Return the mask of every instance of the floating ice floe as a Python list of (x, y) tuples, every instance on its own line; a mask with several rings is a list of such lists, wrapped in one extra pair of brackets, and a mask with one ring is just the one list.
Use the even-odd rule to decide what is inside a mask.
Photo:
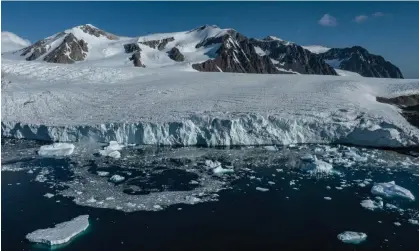
[(122, 150), (123, 146), (121, 145), (116, 141), (110, 141), (108, 146), (104, 148), (105, 149), (99, 151), (99, 152), (102, 156), (106, 156), (111, 157), (117, 159), (121, 156), (119, 151)]
[(97, 174), (102, 177), (108, 176), (109, 174), (109, 172), (103, 171), (97, 171)]
[(1, 171), (6, 171), (15, 172), (24, 170), (25, 169), (17, 166), (9, 165), (2, 165), (1, 167)]
[(256, 188), (257, 191), (266, 192), (270, 190), (268, 188), (256, 187)]
[(217, 161), (207, 160), (205, 160), (205, 166), (210, 169), (213, 169), (218, 167), (221, 166), (221, 163)]
[(48, 193), (44, 194), (44, 197), (49, 198), (55, 197), (54, 196), (54, 194)]
[(332, 198), (330, 197), (324, 197), (325, 200), (332, 200)]
[(309, 155), (306, 155), (302, 157), (306, 161), (311, 161), (307, 165), (309, 172), (316, 173), (318, 173), (329, 174), (333, 172), (333, 166), (330, 164), (324, 161), (320, 160), (318, 160), (316, 156), (312, 156), (311, 159)]
[(111, 176), (109, 180), (116, 183), (125, 180), (125, 177), (118, 175), (114, 175), (112, 176)]
[(213, 169), (213, 173), (216, 174), (221, 175), (226, 173), (230, 173), (234, 172), (234, 169), (221, 168), (223, 167), (221, 165)]
[(264, 146), (264, 149), (270, 151), (277, 151), (277, 148), (274, 146)]
[(361, 201), (361, 206), (369, 210), (373, 211), (377, 209), (382, 209), (383, 207), (383, 202), (381, 201), (375, 201), (368, 199)]
[(410, 219), (407, 221), (411, 224), (415, 225), (419, 225), (419, 221), (414, 219)]
[(40, 229), (26, 235), (26, 237), (29, 241), (39, 243), (44, 243), (50, 245), (54, 245), (63, 244), (69, 241), (74, 237), (80, 233), (88, 228), (89, 224), (88, 217), (90, 216), (86, 215), (81, 215), (69, 221), (65, 222), (55, 225), (55, 227), (51, 228), (44, 229)]
[(394, 181), (390, 181), (392, 182), (382, 183), (377, 183), (372, 187), (371, 192), (372, 194), (387, 197), (387, 198), (394, 197), (398, 197), (408, 199), (414, 201), (415, 199), (414, 195), (407, 189), (404, 188), (400, 186), (396, 185)]
[(367, 236), (366, 234), (361, 232), (346, 231), (337, 235), (338, 239), (345, 243), (356, 244), (358, 244), (366, 240)]
[(401, 226), (401, 223), (397, 222), (392, 223), (396, 226)]
[(38, 152), (39, 155), (42, 156), (46, 157), (61, 156), (67, 156), (72, 154), (74, 150), (75, 146), (73, 144), (69, 143), (53, 143), (55, 144), (41, 146)]

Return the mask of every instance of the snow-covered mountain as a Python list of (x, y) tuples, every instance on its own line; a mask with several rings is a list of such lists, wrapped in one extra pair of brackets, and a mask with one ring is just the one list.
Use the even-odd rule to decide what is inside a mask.
[[(366, 66), (358, 67), (346, 67), (339, 65), (333, 66), (327, 53), (329, 48), (318, 46), (309, 46), (303, 47), (291, 42), (272, 36), (261, 39), (249, 38), (233, 29), (223, 29), (213, 25), (205, 25), (188, 31), (168, 33), (163, 33), (137, 37), (122, 37), (104, 31), (90, 24), (86, 24), (69, 29), (38, 41), (32, 45), (20, 51), (3, 54), (3, 57), (10, 59), (23, 59), (29, 61), (42, 61), (52, 63), (58, 63), (71, 64), (75, 63), (111, 67), (122, 67), (163, 68), (171, 67), (208, 72), (225, 72), (275, 74), (305, 74), (328, 75), (339, 75), (334, 68), (356, 72), (364, 76), (393, 77), (399, 77), (395, 74), (367, 74), (363, 72)], [(376, 60), (371, 64), (375, 64)]]
[(1, 31), (1, 51), (2, 53), (7, 52), (19, 50), (28, 46), (31, 44), (30, 41), (22, 38), (13, 33), (5, 31)]

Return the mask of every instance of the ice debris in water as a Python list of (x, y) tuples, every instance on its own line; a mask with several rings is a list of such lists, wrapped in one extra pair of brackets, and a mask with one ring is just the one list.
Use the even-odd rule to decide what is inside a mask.
[(410, 219), (407, 221), (411, 224), (415, 225), (419, 225), (419, 221), (414, 219)]
[(377, 183), (372, 187), (371, 192), (372, 194), (387, 197), (387, 198), (394, 197), (399, 197), (407, 199), (414, 201), (415, 199), (414, 195), (408, 190), (400, 186), (396, 185), (394, 181), (390, 181), (392, 182), (382, 183)]
[(366, 234), (361, 232), (346, 231), (337, 235), (338, 239), (345, 243), (356, 244), (358, 244), (366, 240), (367, 236)]
[(325, 200), (331, 200), (333, 198), (329, 197), (324, 197)]
[(264, 146), (264, 149), (270, 151), (277, 151), (277, 148), (274, 146)]
[(118, 175), (113, 175), (109, 180), (116, 183), (116, 182), (120, 182), (126, 179), (125, 178), (125, 177)]
[(46, 157), (61, 156), (67, 156), (72, 154), (74, 150), (75, 146), (73, 144), (69, 143), (53, 143), (55, 144), (41, 146), (38, 152), (39, 155), (42, 156)]
[(120, 152), (118, 151), (122, 150), (122, 145), (121, 145), (116, 141), (110, 141), (108, 146), (104, 148), (105, 149), (99, 151), (99, 152), (102, 156), (106, 156), (111, 157), (116, 159), (120, 158)]
[(316, 156), (304, 155), (306, 156), (302, 156), (301, 159), (307, 162), (308, 160), (309, 164), (306, 166), (308, 166), (309, 172), (316, 173), (323, 173), (328, 174), (332, 172), (333, 172), (333, 166), (330, 164), (321, 160), (318, 160)]
[(266, 192), (270, 190), (268, 188), (256, 187), (256, 190), (263, 192)]
[(54, 196), (54, 194), (48, 193), (44, 194), (44, 197), (49, 198), (55, 197)]
[(234, 169), (222, 168), (221, 164), (220, 166), (217, 167), (213, 169), (213, 173), (216, 174), (220, 175), (226, 173), (230, 173), (234, 172)]
[(50, 245), (55, 245), (62, 244), (68, 242), (72, 238), (88, 228), (89, 224), (88, 217), (90, 216), (86, 215), (81, 215), (69, 221), (65, 222), (55, 225), (55, 227), (51, 228), (44, 229), (40, 229), (26, 235), (27, 239), (32, 242), (43, 243)]
[(97, 174), (102, 177), (108, 176), (109, 174), (109, 172), (103, 171), (97, 171)]
[(376, 209), (382, 209), (383, 207), (383, 202), (381, 201), (375, 201), (368, 199), (361, 201), (361, 206), (369, 210), (374, 211)]
[(214, 161), (214, 162), (210, 160), (205, 160), (205, 166), (208, 168), (213, 169), (218, 167), (221, 166), (221, 163), (217, 161)]

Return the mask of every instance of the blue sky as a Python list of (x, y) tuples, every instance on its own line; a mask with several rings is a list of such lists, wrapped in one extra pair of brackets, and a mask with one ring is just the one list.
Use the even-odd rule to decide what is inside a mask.
[(215, 24), (223, 28), (233, 28), (250, 37), (262, 37), (272, 35), (303, 45), (319, 44), (330, 47), (343, 47), (358, 45), (366, 47), (370, 52), (381, 55), (398, 66), (406, 77), (419, 79), (419, 2), (2, 2), (2, 31), (10, 31), (33, 42), (50, 35), (81, 24), (90, 23), (106, 31), (120, 35), (137, 36), (152, 33), (188, 30), (204, 24)]

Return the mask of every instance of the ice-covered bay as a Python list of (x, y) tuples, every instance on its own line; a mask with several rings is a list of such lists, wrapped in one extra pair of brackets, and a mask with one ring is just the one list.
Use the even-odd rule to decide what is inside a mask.
[(376, 96), (390, 97), (419, 92), (419, 80), (374, 79), (370, 78), (327, 76), (237, 74), (190, 72), (186, 66), (169, 67), (163, 71), (154, 69), (109, 68), (81, 65), (57, 65), (34, 62), (2, 60), (2, 69), (13, 82), (2, 89), (2, 137), (10, 137), (67, 142), (86, 140), (109, 142), (161, 145), (203, 145), (207, 146), (312, 143), (349, 143), (358, 145), (399, 147), (419, 144), (419, 129), (412, 126), (402, 117), (396, 107), (376, 102)]

